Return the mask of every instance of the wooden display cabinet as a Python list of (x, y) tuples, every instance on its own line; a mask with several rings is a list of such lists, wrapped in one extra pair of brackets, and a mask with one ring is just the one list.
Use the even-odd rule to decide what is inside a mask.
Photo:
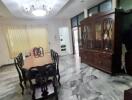
[(125, 58), (125, 65), (127, 74), (132, 75), (132, 9), (128, 10), (123, 12), (123, 33), (122, 40), (125, 45), (126, 49)]
[(132, 100), (132, 87), (131, 89), (125, 90), (124, 93), (124, 100)]
[(118, 10), (116, 9), (115, 11), (111, 11), (97, 14), (87, 18), (82, 21), (81, 22), (81, 29), (82, 45), (80, 48), (80, 53), (81, 61), (96, 68), (108, 73), (113, 74), (119, 73), (121, 70), (121, 32), (122, 24), (120, 24), (120, 23), (122, 19), (122, 13)]

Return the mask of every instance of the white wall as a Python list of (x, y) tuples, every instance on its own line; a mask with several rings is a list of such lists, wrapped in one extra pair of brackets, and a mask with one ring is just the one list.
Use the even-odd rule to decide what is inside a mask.
[[(70, 50), (69, 54), (72, 54), (73, 50), (72, 52), (72, 41), (71, 34), (70, 19), (69, 20), (67, 19), (57, 19), (44, 21), (40, 20), (42, 21), (38, 21), (30, 20), (31, 21), (25, 20), (16, 20), (4, 19), (0, 19), (0, 25), (12, 24), (16, 24), (29, 25), (38, 26), (38, 25), (42, 27), (44, 27), (48, 29), (48, 35), (50, 48), (51, 48), (58, 52), (59, 54), (60, 52), (60, 45), (59, 41), (57, 41), (56, 37), (59, 33), (59, 28), (62, 27), (68, 27), (69, 29), (70, 46)], [(8, 48), (5, 37), (4, 35), (6, 34), (1, 31), (0, 32), (0, 66), (2, 65), (9, 64), (13, 62), (13, 60), (9, 58), (9, 53)]]
[(5, 37), (5, 33), (4, 35), (0, 26), (0, 66), (5, 64), (12, 63), (13, 63), (13, 59), (12, 61), (9, 57), (9, 53), (8, 48)]
[(59, 35), (59, 28), (64, 27), (68, 27), (69, 31), (69, 35), (70, 43), (69, 42), (70, 46), (69, 54), (72, 54), (73, 50), (72, 49), (72, 37), (71, 33), (70, 20), (53, 20), (55, 21), (50, 21), (48, 24), (49, 37), (50, 43), (50, 48), (55, 49), (53, 50), (57, 51), (60, 55), (61, 53), (60, 49), (61, 51), (60, 46), (60, 41), (57, 39)]

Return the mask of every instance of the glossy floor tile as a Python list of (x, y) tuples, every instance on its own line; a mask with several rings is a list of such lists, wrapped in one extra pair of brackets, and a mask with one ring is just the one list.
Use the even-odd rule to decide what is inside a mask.
[[(124, 90), (128, 89), (132, 87), (132, 77), (127, 75), (124, 75), (112, 76), (103, 72), (93, 68), (83, 63), (80, 63), (80, 60), (78, 56), (68, 55), (70, 56), (66, 56), (60, 57), (60, 63), (59, 65), (61, 77), (61, 82), (62, 86), (59, 89), (59, 100), (123, 100), (124, 98)], [(17, 72), (14, 65), (11, 66), (7, 66), (7, 67), (0, 68), (0, 100), (31, 100), (31, 94), (30, 89), (27, 89), (24, 96), (21, 95), (21, 89), (19, 86), (19, 81)]]

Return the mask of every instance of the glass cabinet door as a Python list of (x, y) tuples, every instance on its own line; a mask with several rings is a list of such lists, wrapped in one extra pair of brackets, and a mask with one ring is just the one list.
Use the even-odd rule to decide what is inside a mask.
[(87, 31), (86, 27), (88, 26), (84, 25), (82, 28), (82, 44), (83, 48), (87, 48)]
[(87, 39), (87, 48), (93, 48), (94, 47), (93, 43), (93, 39), (92, 28), (92, 24), (88, 24), (90, 25), (87, 25), (87, 29), (86, 27), (88, 36)]
[(84, 25), (82, 28), (82, 43), (84, 48), (93, 48), (93, 40), (92, 31), (91, 27), (92, 29), (91, 24), (86, 24), (88, 25)]
[(101, 22), (96, 22), (95, 27), (95, 31), (96, 39), (95, 48), (97, 49), (101, 49), (102, 47), (102, 27)]
[(79, 27), (78, 31), (79, 29), (78, 35), (78, 39), (79, 47), (82, 47), (82, 36), (81, 31), (81, 27)]
[(112, 38), (113, 24), (113, 19), (111, 18), (105, 18), (103, 21), (103, 48), (104, 50), (108, 50), (108, 51), (112, 49)]

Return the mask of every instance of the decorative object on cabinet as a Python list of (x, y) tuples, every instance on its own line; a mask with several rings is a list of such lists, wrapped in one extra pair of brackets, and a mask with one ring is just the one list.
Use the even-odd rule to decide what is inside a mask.
[(116, 9), (115, 10), (115, 11), (104, 12), (100, 13), (97, 14), (87, 18), (82, 21), (81, 20), (82, 43), (82, 47), (80, 47), (80, 53), (81, 61), (94, 67), (108, 73), (113, 74), (120, 73), (121, 71), (121, 32), (122, 24), (119, 23), (122, 21), (122, 13), (120, 10)]

